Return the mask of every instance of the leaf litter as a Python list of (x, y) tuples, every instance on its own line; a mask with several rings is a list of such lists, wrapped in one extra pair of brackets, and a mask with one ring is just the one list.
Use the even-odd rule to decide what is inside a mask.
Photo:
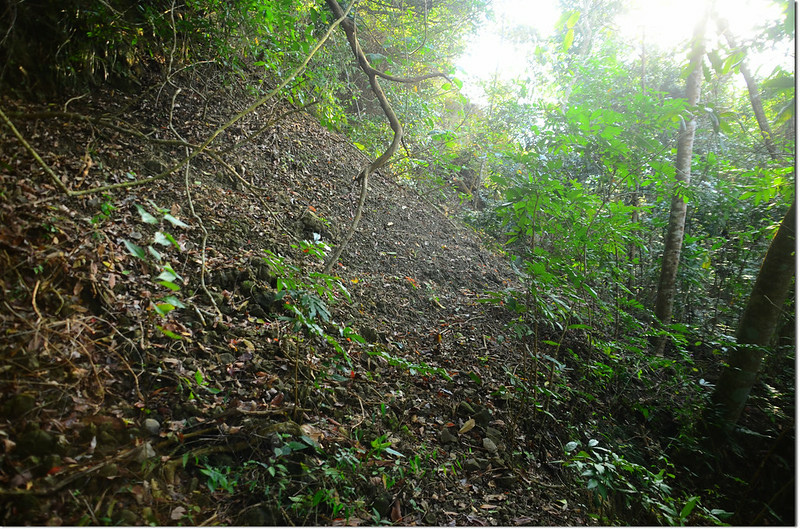
[[(273, 298), (276, 277), (263, 265), (266, 248), (309, 273), (318, 267), (296, 245), (319, 234), (321, 241), (334, 246), (346, 231), (355, 207), (351, 180), (365, 160), (341, 135), (321, 128), (311, 117), (295, 112), (261, 136), (226, 153), (225, 159), (249, 185), (230, 175), (213, 157), (195, 158), (188, 178), (191, 206), (179, 175), (145, 186), (70, 199), (59, 194), (12, 137), (0, 137), (0, 151), (9, 163), (0, 167), (0, 284), (3, 288), (0, 433), (4, 446), (0, 471), (0, 522), (13, 525), (152, 524), (267, 524), (374, 525), (377, 516), (399, 525), (585, 525), (591, 523), (553, 454), (561, 452), (556, 422), (537, 433), (515, 428), (517, 411), (495, 391), (508, 382), (505, 368), (519, 363), (521, 352), (502, 339), (513, 316), (499, 307), (478, 302), (487, 290), (499, 291), (514, 282), (514, 271), (475, 232), (457, 226), (409, 187), (380, 172), (372, 179), (362, 226), (333, 271), (347, 287), (352, 300), (331, 304), (327, 332), (338, 333), (333, 322), (352, 328), (365, 344), (338, 335), (343, 354), (322, 339), (297, 333)], [(148, 90), (138, 97), (102, 90), (73, 104), (71, 110), (96, 121), (26, 116), (47, 109), (20, 101), (5, 101), (19, 127), (68, 186), (75, 190), (128, 181), (160, 171), (181, 155), (181, 148), (120, 131), (130, 128), (164, 141), (170, 101)], [(317, 509), (311, 519), (274, 504), (251, 486), (282, 475), (298, 497), (308, 486), (298, 468), (275, 465), (276, 460), (319, 466), (331, 453), (381, 480), (358, 482), (350, 497), (356, 508), (346, 514)], [(172, 111), (182, 136), (196, 141), (246, 104), (244, 89), (235, 97), (210, 96), (204, 121), (201, 99), (186, 96)], [(248, 117), (239, 134), (286, 110), (278, 104)], [(240, 139), (226, 132), (215, 147), (221, 153)], [(192, 206), (209, 234), (204, 248), (200, 226), (190, 213)], [(202, 267), (213, 305), (201, 288)], [(190, 86), (199, 81), (184, 75), (180, 80)], [(442, 442), (443, 429), (453, 439)]]

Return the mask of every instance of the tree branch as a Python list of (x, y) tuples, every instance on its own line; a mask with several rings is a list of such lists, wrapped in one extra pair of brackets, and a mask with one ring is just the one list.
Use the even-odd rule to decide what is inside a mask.
[[(368, 76), (371, 88), (377, 98), (394, 134), (392, 142), (380, 156), (361, 170), (354, 180), (360, 181), (360, 190), (359, 201), (355, 215), (347, 233), (334, 252), (325, 263), (323, 273), (328, 274), (351, 239), (356, 230), (361, 218), (366, 197), (369, 176), (384, 165), (395, 153), (402, 142), (403, 134), (403, 129), (378, 80), (380, 78), (399, 83), (414, 83), (436, 77), (447, 77), (443, 74), (439, 73), (428, 74), (413, 78), (402, 78), (383, 73), (372, 67), (366, 57), (355, 33), (356, 28), (353, 19), (346, 19), (341, 24), (354, 55), (362, 71)], [(341, 19), (346, 16), (337, 0), (326, 0), (328, 7), (337, 18)]]

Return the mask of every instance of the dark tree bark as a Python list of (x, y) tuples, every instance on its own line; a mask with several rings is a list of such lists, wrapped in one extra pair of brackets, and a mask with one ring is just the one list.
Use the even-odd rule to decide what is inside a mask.
[(738, 327), (736, 337), (740, 346), (731, 351), (728, 361), (711, 398), (716, 410), (719, 429), (724, 433), (731, 431), (738, 420), (757, 377), (764, 354), (764, 348), (770, 345), (774, 336), (786, 298), (790, 289), (795, 272), (796, 202), (793, 202), (785, 216), (766, 254)]

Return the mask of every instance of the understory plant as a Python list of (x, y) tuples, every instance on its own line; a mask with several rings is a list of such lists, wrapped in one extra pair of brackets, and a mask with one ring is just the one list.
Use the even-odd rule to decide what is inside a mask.
[(581, 442), (571, 441), (565, 447), (567, 458), (564, 464), (578, 473), (580, 481), (584, 483), (590, 496), (590, 503), (597, 513), (593, 515), (603, 523), (612, 523), (623, 518), (629, 522), (637, 519), (646, 524), (652, 523), (681, 526), (700, 521), (724, 526), (723, 520), (733, 514), (719, 509), (708, 509), (701, 505), (699, 495), (680, 497), (666, 481), (676, 477), (666, 470), (673, 466), (663, 457), (664, 468), (655, 473), (643, 466), (628, 460), (623, 456), (610, 449), (601, 446), (598, 440), (590, 438), (585, 449), (580, 449)]

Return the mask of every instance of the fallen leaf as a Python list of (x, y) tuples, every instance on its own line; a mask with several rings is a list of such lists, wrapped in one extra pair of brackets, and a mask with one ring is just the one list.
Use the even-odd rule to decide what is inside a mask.
[(496, 505), (488, 504), (483, 504), (479, 507), (482, 509), (494, 509), (498, 507)]
[(183, 518), (186, 513), (186, 509), (182, 506), (178, 506), (171, 511), (170, 518), (173, 520), (178, 520), (182, 518)]
[(303, 432), (310, 438), (315, 442), (320, 443), (324, 439), (325, 435), (323, 431), (310, 424), (304, 424), (300, 426), (300, 427)]
[(271, 400), (270, 405), (274, 407), (279, 406), (284, 400), (284, 392), (280, 392)]
[(475, 424), (475, 420), (471, 418), (467, 421), (465, 423), (459, 431), (459, 434), (462, 434), (468, 432), (474, 428), (476, 423)]
[(390, 517), (393, 522), (398, 522), (402, 520), (402, 515), (400, 505), (400, 501), (398, 498), (393, 505), (391, 510)]
[(488, 494), (484, 496), (484, 500), (488, 502), (495, 501), (504, 501), (507, 499), (507, 495), (503, 494)]

